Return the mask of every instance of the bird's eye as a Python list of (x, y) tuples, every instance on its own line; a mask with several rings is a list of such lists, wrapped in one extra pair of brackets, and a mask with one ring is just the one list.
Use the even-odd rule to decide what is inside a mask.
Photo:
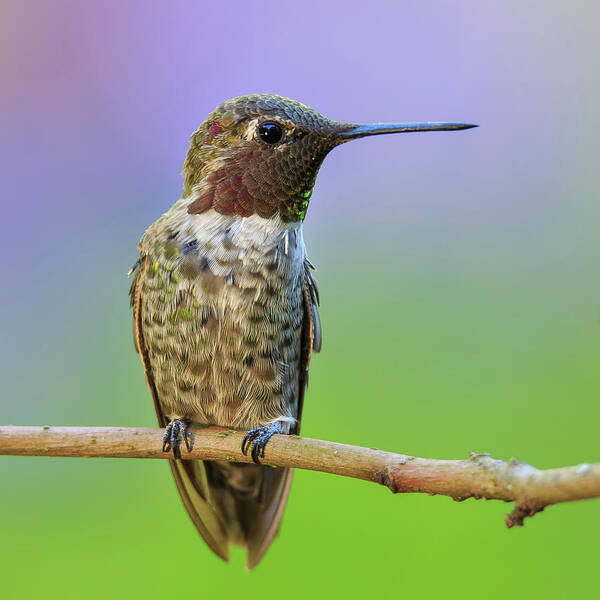
[(280, 125), (276, 123), (272, 122), (266, 122), (260, 124), (258, 128), (258, 135), (262, 141), (268, 144), (276, 144), (282, 139), (283, 135), (283, 131)]

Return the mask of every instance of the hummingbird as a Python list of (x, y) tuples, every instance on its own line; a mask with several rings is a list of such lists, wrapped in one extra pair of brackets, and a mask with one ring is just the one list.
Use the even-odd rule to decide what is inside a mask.
[[(167, 428), (161, 450), (172, 453), (169, 462), (182, 502), (206, 544), (227, 562), (231, 543), (247, 548), (247, 568), (256, 567), (278, 532), (294, 470), (261, 465), (268, 441), (275, 434), (299, 434), (311, 354), (321, 351), (322, 337), (318, 310), (319, 293), (303, 239), (303, 224), (319, 168), (330, 150), (351, 140), (376, 135), (409, 132), (463, 130), (476, 125), (452, 122), (354, 124), (332, 120), (298, 101), (271, 94), (253, 94), (234, 98), (219, 105), (192, 135), (183, 170), (184, 183), (181, 198), (146, 230), (138, 245), (140, 253), (130, 291), (134, 325), (134, 339), (154, 401), (159, 426)], [(211, 425), (247, 430), (241, 450), (252, 455), (253, 463), (217, 461), (181, 460), (181, 443), (191, 450), (193, 426)]]

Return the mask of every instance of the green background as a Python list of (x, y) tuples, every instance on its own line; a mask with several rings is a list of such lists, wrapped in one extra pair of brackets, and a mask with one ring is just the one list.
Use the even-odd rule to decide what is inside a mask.
[[(132, 341), (125, 272), (136, 259), (135, 245), (144, 229), (177, 199), (186, 138), (218, 101), (247, 91), (272, 90), (304, 100), (333, 117), (349, 120), (461, 120), (480, 122), (481, 128), (462, 133), (392, 136), (345, 145), (325, 161), (304, 227), (309, 256), (316, 265), (322, 301), (323, 351), (313, 359), (303, 422), (303, 435), (435, 458), (464, 458), (473, 450), (546, 468), (599, 460), (600, 321), (598, 159), (599, 112), (597, 6), (591, 3), (377, 3), (343, 5), (263, 3), (261, 12), (240, 4), (230, 15), (200, 3), (175, 3), (151, 10), (135, 2), (81, 4), (63, 1), (2, 4), (3, 166), (7, 190), (3, 200), (0, 371), (3, 424), (154, 426), (154, 409)], [(2, 598), (328, 597), (563, 598), (596, 597), (600, 500), (550, 507), (520, 528), (505, 529), (502, 516), (513, 508), (504, 503), (394, 494), (373, 484), (317, 473), (297, 471), (280, 534), (256, 571), (246, 573), (241, 550), (225, 565), (207, 549), (183, 510), (166, 463), (161, 461), (0, 457), (0, 594)], [(214, 43), (229, 43), (219, 54)]]

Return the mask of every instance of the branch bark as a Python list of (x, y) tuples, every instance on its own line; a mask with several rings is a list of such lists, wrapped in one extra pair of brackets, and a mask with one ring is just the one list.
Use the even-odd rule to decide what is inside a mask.
[[(467, 460), (448, 460), (428, 459), (367, 448), (295, 436), (275, 435), (268, 443), (264, 464), (276, 467), (293, 467), (341, 475), (374, 482), (386, 486), (394, 493), (423, 493), (449, 496), (460, 502), (468, 498), (496, 499), (516, 503), (514, 510), (504, 518), (507, 526), (523, 525), (523, 519), (543, 510), (548, 505), (600, 496), (600, 463), (588, 463), (555, 469), (541, 470), (513, 459), (509, 462), (494, 459), (486, 454), (471, 454)], [(130, 458), (170, 458), (161, 449), (164, 429), (103, 427), (0, 426), (0, 455)], [(244, 432), (214, 427), (195, 430), (192, 452), (182, 451), (183, 459), (195, 459), (252, 462), (240, 452)]]

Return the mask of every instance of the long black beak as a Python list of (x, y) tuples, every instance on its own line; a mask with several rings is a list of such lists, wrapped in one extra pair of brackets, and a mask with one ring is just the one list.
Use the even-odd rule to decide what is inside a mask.
[(367, 136), (397, 133), (432, 131), (450, 131), (461, 130), (478, 127), (478, 125), (456, 122), (425, 122), (421, 123), (377, 123), (357, 125), (348, 129), (348, 130), (337, 133), (337, 136), (342, 142)]

